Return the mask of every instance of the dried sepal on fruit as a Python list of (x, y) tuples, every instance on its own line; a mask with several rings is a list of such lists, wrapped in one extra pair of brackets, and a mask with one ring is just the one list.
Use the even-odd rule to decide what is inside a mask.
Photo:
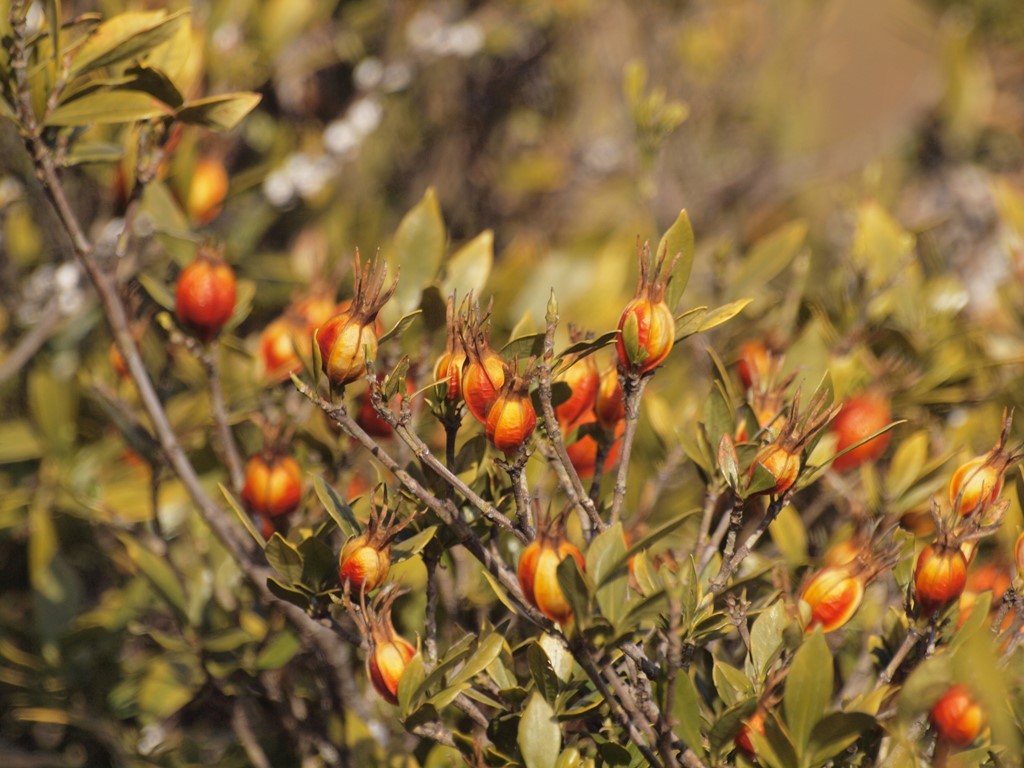
[(398, 704), (398, 688), (403, 674), (417, 652), (417, 648), (396, 632), (392, 619), (392, 609), (395, 599), (405, 592), (397, 589), (391, 589), (378, 597), (370, 607), (366, 605), (365, 594), (361, 600), (361, 608), (357, 620), (367, 640), (368, 650), (366, 659), (367, 675), (373, 687), (384, 700), (394, 705)]
[(486, 424), (492, 406), (497, 399), (506, 379), (511, 373), (507, 364), (490, 345), (490, 315), (489, 311), (481, 315), (478, 306), (474, 303), (468, 307), (460, 325), (461, 339), (467, 355), (463, 368), (461, 385), (463, 398), (470, 413), (480, 422)]
[(371, 502), (369, 523), (366, 531), (350, 537), (342, 547), (339, 557), (339, 580), (343, 588), (359, 593), (372, 591), (380, 586), (388, 575), (392, 561), (392, 542), (414, 520), (412, 516), (399, 521), (396, 510), (389, 509), (387, 487), (383, 486), (379, 503), (376, 498)]
[(755, 495), (761, 494), (780, 495), (786, 492), (795, 484), (801, 468), (803, 448), (835, 418), (842, 406), (829, 404), (829, 394), (825, 388), (818, 389), (808, 405), (806, 414), (802, 415), (799, 408), (800, 392), (799, 387), (794, 396), (788, 415), (779, 430), (778, 437), (760, 449), (748, 469), (748, 486), (753, 482), (759, 467), (770, 474), (774, 481), (771, 486), (755, 491)]
[(962, 516), (968, 516), (978, 512), (983, 512), (998, 499), (1002, 489), (1005, 471), (1022, 457), (1022, 445), (1018, 444), (1011, 449), (1006, 448), (1012, 423), (1012, 411), (1004, 412), (1000, 436), (993, 448), (985, 454), (975, 457), (958, 467), (952, 477), (949, 490), (950, 505)]
[(529, 440), (536, 426), (537, 418), (534, 406), (530, 396), (528, 378), (511, 372), (507, 377), (497, 398), (490, 407), (485, 426), (486, 436), (493, 445), (508, 456), (514, 455)]
[(638, 240), (637, 249), (639, 272), (638, 286), (634, 298), (628, 302), (621, 315), (617, 327), (620, 332), (616, 344), (619, 363), (623, 370), (638, 374), (647, 373), (662, 363), (674, 346), (675, 320), (671, 309), (665, 301), (666, 289), (679, 255), (675, 255), (666, 267), (667, 249), (654, 258), (648, 243), (641, 245)]
[(386, 288), (387, 266), (378, 253), (370, 263), (362, 264), (358, 249), (355, 255), (355, 275), (354, 290), (350, 306), (320, 326), (315, 335), (322, 359), (322, 369), (333, 386), (343, 386), (365, 375), (367, 368), (367, 362), (376, 358), (378, 343), (379, 329), (376, 323), (377, 315), (393, 294), (397, 285), (397, 276)]
[(524, 596), (529, 603), (550, 619), (561, 624), (567, 624), (572, 618), (573, 612), (558, 581), (557, 570), (562, 561), (568, 557), (575, 559), (581, 571), (585, 570), (585, 562), (581, 551), (565, 537), (563, 513), (550, 518), (539, 520), (537, 538), (524, 549), (519, 560), (517, 574)]
[(224, 261), (222, 249), (206, 242), (199, 247), (196, 258), (182, 270), (178, 278), (175, 294), (175, 314), (181, 324), (191, 329), (201, 341), (208, 342), (215, 338), (229, 321), (235, 309), (237, 285), (234, 270)]

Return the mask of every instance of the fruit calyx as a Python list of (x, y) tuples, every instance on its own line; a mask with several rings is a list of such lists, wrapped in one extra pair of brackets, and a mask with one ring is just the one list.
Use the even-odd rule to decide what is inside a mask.
[(468, 306), (459, 324), (461, 340), (467, 356), (462, 373), (462, 396), (470, 413), (480, 422), (486, 424), (490, 411), (511, 371), (506, 363), (490, 345), (490, 309), (481, 316), (478, 304), (474, 302)]
[(382, 485), (381, 501), (371, 500), (370, 517), (367, 528), (364, 532), (350, 537), (343, 546), (339, 555), (339, 580), (343, 589), (356, 591), (362, 594), (372, 591), (381, 585), (387, 577), (392, 562), (391, 547), (394, 540), (416, 517), (411, 516), (401, 520), (397, 518), (397, 509), (389, 509), (387, 487)]

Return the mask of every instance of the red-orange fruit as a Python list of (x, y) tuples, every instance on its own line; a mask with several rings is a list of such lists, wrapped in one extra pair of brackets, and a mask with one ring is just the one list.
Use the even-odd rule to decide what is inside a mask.
[(595, 403), (600, 383), (600, 377), (593, 356), (587, 356), (574, 362), (570, 367), (557, 377), (557, 381), (567, 384), (571, 390), (569, 398), (555, 407), (556, 417), (561, 424), (570, 424), (576, 421), (587, 412), (591, 410)]
[(299, 373), (302, 369), (302, 362), (298, 355), (297, 340), (301, 338), (301, 329), (291, 317), (284, 315), (270, 322), (261, 333), (259, 343), (260, 357), (266, 377), (273, 382), (287, 378), (291, 373)]
[[(639, 373), (645, 373), (660, 365), (667, 357), (673, 347), (675, 328), (675, 322), (671, 311), (664, 301), (654, 301), (645, 297), (638, 297), (629, 302), (621, 315), (617, 326), (620, 332), (616, 345), (618, 356), (622, 365)], [(635, 322), (639, 349), (644, 353), (636, 360), (631, 360), (623, 336), (630, 331), (624, 329), (631, 320)]]
[(595, 413), (598, 423), (606, 429), (611, 430), (625, 417), (624, 395), (616, 366), (610, 365), (601, 375), (594, 408)]
[(506, 379), (507, 366), (499, 355), (491, 350), (486, 348), (478, 358), (471, 357), (464, 364), (462, 378), (462, 395), (469, 411), (479, 421), (486, 424), (492, 407), (497, 399)]
[(507, 455), (515, 454), (529, 439), (535, 429), (537, 421), (535, 409), (524, 382), (515, 375), (506, 385), (491, 407), (486, 422), (486, 435), (493, 445)]
[(734, 740), (735, 746), (749, 758), (754, 759), (756, 756), (756, 752), (749, 734), (753, 731), (763, 736), (765, 732), (764, 711), (758, 708), (742, 725)]
[(739, 377), (745, 389), (750, 389), (756, 377), (761, 382), (767, 377), (770, 366), (770, 356), (766, 345), (762, 339), (745, 341), (740, 347), (738, 360), (736, 364)]
[(245, 483), (240, 495), (250, 510), (266, 517), (275, 517), (287, 514), (295, 510), (301, 501), (302, 489), (302, 471), (296, 460), (288, 456), (266, 458), (257, 454), (248, 460), (244, 472)]
[(806, 584), (800, 598), (809, 605), (811, 610), (811, 618), (807, 627), (808, 632), (819, 624), (826, 633), (840, 628), (850, 620), (861, 604), (864, 594), (864, 582), (849, 566), (830, 566), (822, 569)]
[[(566, 446), (566, 451), (573, 466), (580, 478), (588, 478), (593, 476), (596, 467), (598, 442), (591, 434), (583, 434), (574, 442)], [(616, 426), (614, 434), (614, 441), (608, 451), (604, 464), (604, 472), (618, 463), (622, 447), (621, 438), (624, 432), (625, 424), (621, 419)], [(578, 428), (596, 422), (596, 415), (591, 411), (584, 414), (579, 420), (564, 429), (567, 434)]]
[(201, 158), (194, 167), (186, 199), (186, 210), (191, 220), (198, 225), (205, 225), (214, 219), (221, 211), (229, 186), (228, 174), (223, 164), (218, 160), (210, 158)]
[(933, 544), (925, 547), (918, 556), (914, 574), (915, 596), (925, 614), (931, 614), (958, 599), (964, 590), (967, 578), (967, 562), (961, 549), (957, 547), (949, 547), (939, 544)]
[(450, 401), (456, 401), (462, 398), (462, 378), (467, 356), (464, 350), (458, 349), (453, 351), (447, 351), (438, 358), (434, 370), (434, 379), (438, 384), (443, 383), (447, 384), (447, 389), (445, 393), (445, 398)]
[(933, 707), (930, 713), (930, 719), (939, 737), (950, 744), (961, 747), (966, 746), (975, 740), (983, 728), (985, 721), (984, 712), (971, 695), (966, 686), (962, 684), (955, 684), (949, 688)]
[(1003, 477), (999, 467), (992, 461), (989, 453), (973, 458), (958, 468), (951, 479), (949, 497), (951, 505), (955, 507), (959, 498), (959, 513), (964, 516), (970, 515), (977, 510), (994, 502), (998, 497), (1002, 489)]
[(779, 443), (773, 443), (763, 447), (754, 458), (748, 475), (752, 479), (755, 469), (759, 465), (768, 471), (775, 480), (775, 484), (759, 493), (763, 494), (780, 495), (790, 489), (795, 482), (799, 473), (801, 460), (799, 451), (791, 452)]
[(373, 591), (383, 583), (389, 572), (392, 560), (390, 541), (381, 542), (373, 538), (369, 532), (352, 538), (344, 545), (339, 557), (339, 579), (342, 584), (348, 583), (351, 589), (356, 593)]
[(175, 313), (180, 323), (192, 329), (200, 340), (207, 342), (216, 337), (231, 318), (236, 305), (236, 279), (232, 268), (212, 249), (201, 248), (196, 259), (183, 269), (178, 278), (175, 299)]
[[(837, 452), (844, 450), (888, 425), (893, 420), (888, 399), (876, 392), (870, 392), (848, 399), (830, 426), (837, 438), (836, 447)], [(877, 459), (884, 453), (890, 442), (891, 432), (887, 432), (860, 445), (834, 460), (832, 466), (836, 471), (845, 472)]]
[(401, 678), (410, 661), (416, 655), (416, 648), (395, 632), (388, 617), (386, 625), (375, 630), (367, 660), (367, 669), (369, 678), (374, 688), (380, 696), (393, 705), (398, 703), (397, 693)]
[(573, 557), (582, 571), (586, 568), (582, 552), (559, 532), (552, 536), (543, 533), (534, 541), (525, 548), (520, 558), (517, 571), (519, 583), (528, 602), (553, 621), (564, 624), (570, 620), (573, 612), (562, 590), (557, 577), (557, 568), (566, 557)]

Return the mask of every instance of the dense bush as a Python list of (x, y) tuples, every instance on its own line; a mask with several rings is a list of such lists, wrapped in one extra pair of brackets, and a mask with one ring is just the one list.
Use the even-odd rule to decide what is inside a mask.
[(1024, 710), (1020, 440), (1011, 413), (1021, 400), (1024, 216), (1019, 23), (1011, 4), (834, 3), (830, 4), (539, 2), (317, 4), (284, 0), (150, 7), (12, 1), (0, 29), (2, 259), (0, 263), (0, 628), (0, 756), (14, 765), (685, 766), (1020, 765)]

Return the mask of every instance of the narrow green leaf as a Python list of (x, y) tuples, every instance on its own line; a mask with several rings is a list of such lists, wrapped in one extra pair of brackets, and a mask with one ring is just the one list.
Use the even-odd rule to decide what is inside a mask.
[(559, 584), (567, 601), (572, 608), (578, 626), (585, 626), (589, 617), (589, 588), (576, 560), (572, 557), (566, 557), (559, 565), (556, 571)]
[(666, 301), (670, 309), (674, 311), (688, 283), (694, 262), (695, 246), (694, 235), (687, 211), (682, 209), (676, 220), (660, 240), (656, 254), (659, 259), (664, 255), (668, 265), (678, 253), (679, 259), (672, 272), (666, 293)]
[(764, 680), (769, 669), (784, 648), (783, 631), (789, 622), (785, 606), (782, 600), (776, 600), (772, 605), (760, 613), (753, 623), (750, 632), (750, 651), (754, 674), (758, 680)]
[(505, 361), (511, 362), (516, 357), (522, 361), (532, 357), (538, 357), (543, 353), (544, 333), (534, 333), (512, 339), (498, 352)]
[(675, 318), (675, 324), (674, 341), (678, 342), (687, 337), (695, 334), (699, 331), (704, 320), (708, 313), (708, 308), (704, 306), (700, 306), (687, 311)]
[(836, 757), (863, 735), (877, 728), (878, 724), (875, 717), (863, 712), (833, 712), (823, 717), (815, 726), (811, 734), (808, 752), (812, 765), (823, 765), (828, 761)]
[(616, 523), (595, 537), (588, 548), (586, 554), (587, 571), (595, 585), (595, 596), (602, 614), (615, 626), (629, 609), (629, 574), (624, 535), (621, 523)]
[(313, 475), (313, 483), (315, 492), (324, 508), (337, 525), (346, 538), (362, 533), (362, 529), (351, 508), (320, 475)]
[(796, 653), (786, 681), (783, 708), (786, 723), (798, 755), (804, 760), (809, 755), (808, 746), (813, 729), (826, 713), (832, 696), (833, 684), (832, 656), (819, 626), (803, 643)]
[(300, 582), (303, 574), (303, 559), (299, 551), (290, 543), (283, 538), (279, 532), (275, 532), (268, 541), (264, 551), (268, 562), (284, 579), (293, 584)]
[(400, 318), (392, 328), (379, 338), (378, 343), (382, 344), (394, 338), (400, 338), (403, 333), (409, 328), (414, 320), (423, 313), (421, 309), (416, 309)]
[(700, 698), (692, 679), (685, 671), (680, 670), (676, 676), (674, 702), (675, 706), (674, 713), (677, 729), (681, 738), (698, 756), (706, 757), (703, 746), (703, 741), (701, 729)]
[(704, 332), (723, 324), (737, 315), (747, 306), (752, 302), (752, 299), (744, 298), (719, 307), (706, 313), (703, 317), (698, 327), (698, 332)]
[(173, 37), (177, 32), (179, 26), (187, 22), (189, 10), (185, 9), (169, 15), (163, 10), (148, 12), (124, 12), (116, 15), (96, 27), (71, 59), (70, 75), (77, 76), (102, 67), (136, 59)]
[(124, 547), (129, 557), (142, 573), (151, 583), (157, 591), (176, 612), (180, 621), (187, 622), (187, 612), (184, 588), (171, 567), (161, 558), (150, 551), (145, 549), (127, 533), (119, 532), (115, 535)]
[(731, 276), (729, 287), (736, 294), (742, 295), (762, 291), (764, 286), (783, 271), (793, 260), (804, 245), (808, 229), (807, 223), (803, 220), (797, 220), (783, 225), (774, 231), (758, 240), (747, 254), (735, 275)]
[(390, 260), (391, 265), (396, 268), (401, 264), (401, 275), (395, 295), (396, 305), (404, 313), (419, 307), (423, 289), (433, 282), (444, 256), (446, 235), (445, 228), (435, 190), (429, 187), (422, 199), (402, 218), (394, 238)]
[(30, 422), (23, 419), (12, 419), (0, 423), (0, 464), (13, 463), (40, 458), (44, 454), (45, 447)]
[(632, 365), (636, 366), (641, 364), (647, 356), (647, 350), (641, 347), (639, 339), (639, 322), (635, 313), (630, 313), (622, 327), (621, 332), (621, 336), (626, 353), (627, 358)]
[(155, 302), (169, 312), (173, 312), (175, 308), (175, 298), (173, 292), (164, 281), (158, 279), (147, 273), (142, 272), (137, 275), (138, 281)]
[(255, 526), (250, 516), (239, 503), (225, 485), (219, 483), (219, 487), (223, 495), (241, 523), (261, 548), (265, 548), (266, 542), (261, 534)]
[(415, 696), (422, 685), (425, 678), (425, 667), (421, 653), (416, 653), (407, 665), (400, 678), (397, 693), (399, 711), (403, 720), (422, 703), (422, 697)]
[(527, 649), (527, 663), (533, 680), (538, 690), (547, 702), (555, 703), (561, 688), (560, 680), (554, 669), (553, 664), (543, 648), (537, 643), (531, 643)]
[(739, 491), (740, 485), (738, 459), (733, 441), (729, 432), (724, 432), (720, 440), (717, 456), (717, 461), (721, 472), (728, 486), (735, 491)]
[(76, 141), (71, 145), (68, 155), (64, 162), (64, 167), (73, 167), (77, 165), (96, 163), (111, 163), (118, 162), (124, 157), (124, 150), (122, 145), (105, 142)]
[(442, 295), (447, 296), (458, 290), (458, 295), (465, 296), (472, 294), (479, 297), (483, 292), (493, 264), (493, 231), (486, 230), (464, 245), (446, 260), (445, 267), (445, 275), (441, 285)]
[(255, 669), (262, 671), (266, 671), (279, 669), (286, 665), (301, 649), (302, 645), (297, 636), (289, 631), (285, 630), (275, 634), (271, 640), (262, 648), (255, 661)]
[(177, 120), (186, 124), (199, 125), (217, 131), (225, 132), (234, 129), (259, 103), (262, 98), (260, 94), (249, 92), (238, 92), (208, 97), (187, 102), (178, 109), (176, 115)]
[(526, 706), (518, 727), (518, 743), (526, 768), (555, 768), (562, 743), (562, 734), (551, 707), (539, 693), (534, 692)]
[(309, 597), (300, 591), (291, 587), (272, 577), (268, 577), (267, 581), (267, 585), (270, 592), (280, 599), (307, 610), (310, 604)]
[(469, 681), (477, 675), (483, 672), (501, 653), (506, 646), (506, 641), (502, 635), (496, 633), (488, 636), (480, 642), (473, 654), (466, 662), (462, 668), (451, 680), (451, 685)]

